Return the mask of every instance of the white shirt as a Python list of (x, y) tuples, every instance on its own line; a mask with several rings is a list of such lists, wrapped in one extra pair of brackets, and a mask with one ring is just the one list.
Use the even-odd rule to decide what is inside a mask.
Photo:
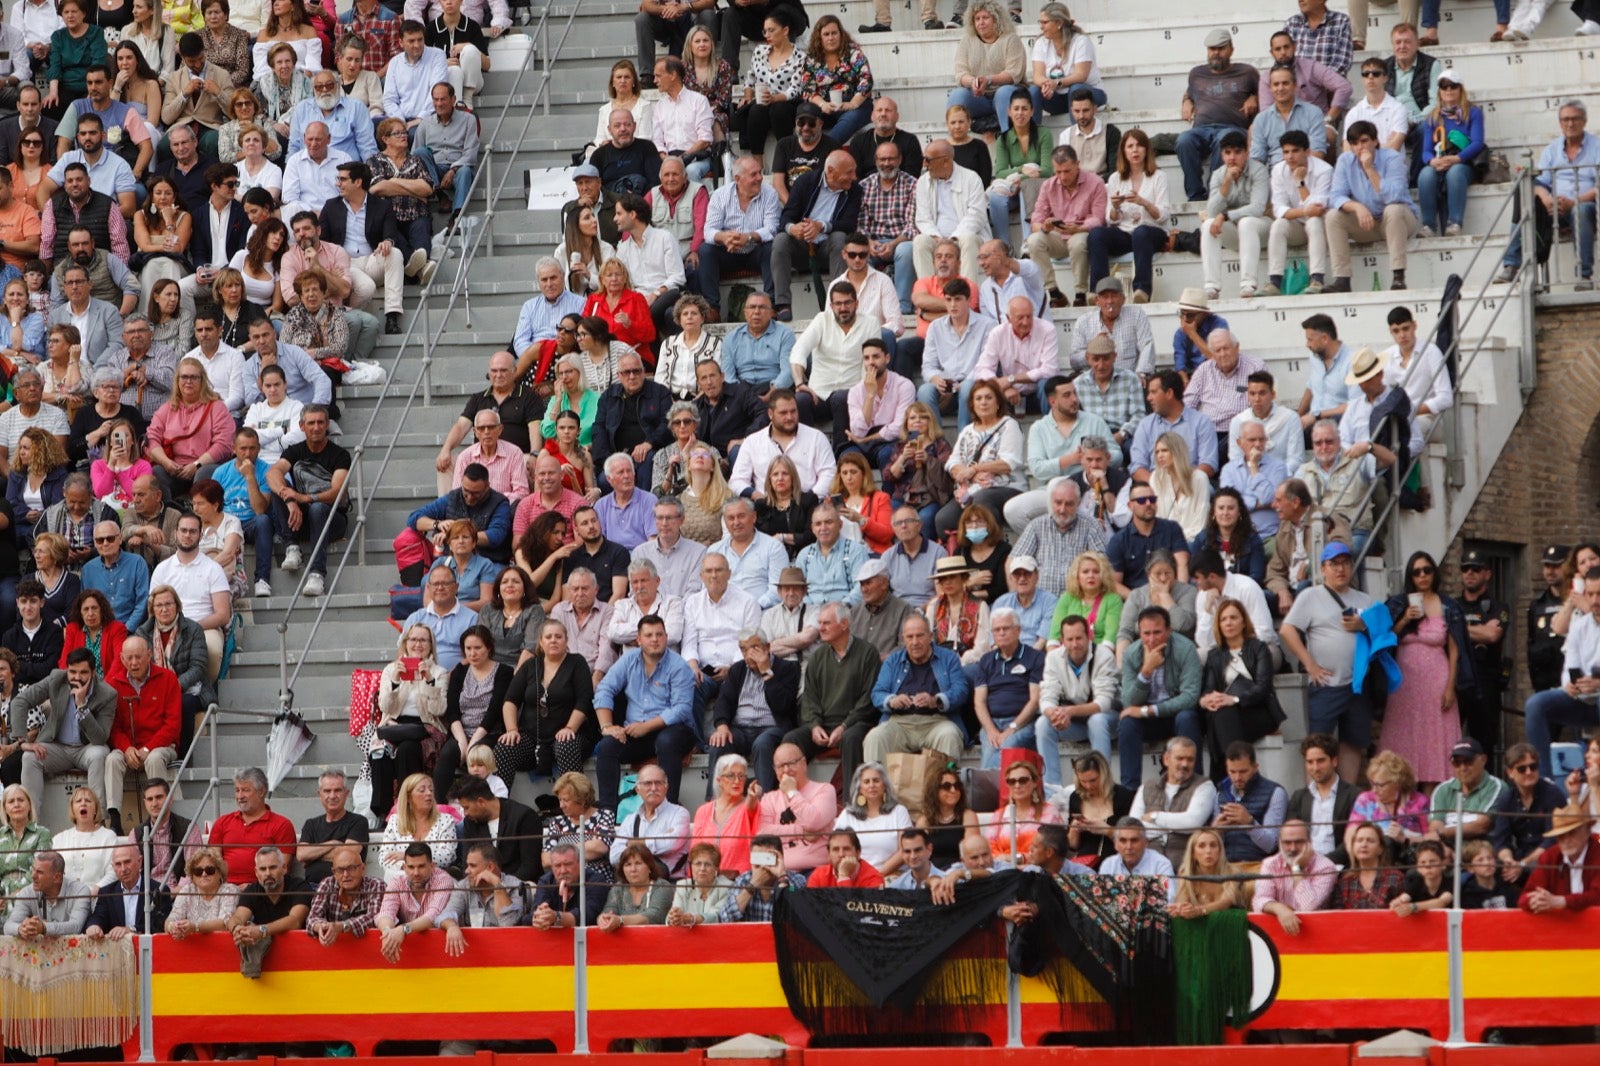
[(205, 366), (211, 387), (223, 400), (236, 419), (245, 406), (245, 357), (237, 349), (219, 342), (215, 355), (206, 357), (199, 345), (187, 352), (184, 358), (197, 358)]
[(611, 602), (613, 608), (606, 635), (614, 643), (624, 646), (636, 645), (639, 620), (646, 614), (655, 614), (662, 618), (665, 626), (669, 646), (675, 651), (680, 649), (684, 626), (683, 597), (658, 591), (656, 598), (648, 610), (642, 608), (632, 596)]
[(447, 80), (448, 61), (443, 51), (434, 47), (424, 47), (422, 54), (415, 63), (402, 51), (391, 58), (384, 84), (384, 107), (386, 115), (412, 121), (432, 113), (431, 91), (434, 85)]
[(264, 399), (249, 406), (242, 424), (256, 430), (261, 448), (260, 458), (269, 463), (275, 463), (281, 455), (284, 448), (305, 438), (298, 425), (303, 403), (287, 395), (281, 406), (273, 407)]
[(227, 248), (227, 220), (232, 204), (226, 204), (219, 212), (208, 197), (206, 209), (209, 213), (209, 222), (211, 237), (211, 246), (209, 257), (205, 262), (213, 265), (226, 263), (230, 258)]
[(686, 597), (684, 604), (685, 630), (681, 653), (684, 659), (706, 670), (730, 666), (743, 658), (738, 643), (738, 633), (745, 629), (760, 629), (761, 610), (756, 599), (730, 582), (720, 601), (713, 601), (708, 591), (703, 589)]
[(954, 163), (951, 178), (943, 182), (936, 181), (927, 170), (917, 179), (915, 190), (915, 223), (918, 234), (959, 237), (972, 236), (982, 240), (990, 239), (992, 232), (988, 216), (988, 204), (986, 192), (977, 173)]
[[(1403, 388), (1411, 402), (1412, 410), (1410, 448), (1413, 457), (1420, 453), (1423, 442), (1422, 418), (1435, 418), (1453, 405), (1453, 390), (1442, 352), (1431, 342), (1419, 351), (1414, 351), (1410, 366), (1401, 366), (1398, 345), (1391, 345), (1385, 353), (1389, 360), (1382, 374), (1386, 385)], [(1428, 415), (1418, 415), (1417, 411), (1424, 403), (1431, 409)]]
[(366, 233), (366, 220), (369, 198), (364, 196), (358, 208), (346, 198), (345, 205), (348, 218), (345, 229), (345, 236), (342, 246), (354, 261), (371, 254), (373, 250)]
[[(1307, 156), (1305, 183), (1309, 195), (1302, 201), (1298, 185), (1287, 162), (1281, 162), (1273, 167), (1270, 180), (1271, 207), (1274, 218), (1279, 218), (1289, 210), (1312, 203), (1319, 203), (1325, 206), (1329, 203), (1333, 173), (1333, 166), (1314, 156)], [(1302, 218), (1294, 221), (1309, 222), (1322, 220)]]
[(64, 25), (53, 3), (48, 2), (36, 4), (28, 0), (19, 0), (11, 10), (10, 23), (21, 31), (27, 44), (48, 44), (52, 33)]
[[(824, 400), (835, 391), (850, 388), (864, 378), (860, 347), (865, 340), (881, 338), (881, 322), (876, 318), (859, 310), (849, 330), (842, 329), (836, 317), (830, 312), (815, 316), (797, 340), (789, 358), (797, 381), (803, 379), (820, 400)], [(825, 489), (818, 492), (820, 498)]]
[(826, 436), (812, 427), (802, 424), (797, 426), (795, 438), (784, 446), (772, 438), (770, 425), (748, 436), (740, 448), (729, 481), (730, 488), (739, 495), (753, 488), (763, 491), (768, 467), (779, 454), (785, 455), (795, 463), (803, 491), (811, 491), (820, 498), (829, 493), (836, 470), (836, 462), (832, 448)]
[(1258, 638), (1270, 646), (1279, 644), (1278, 632), (1273, 626), (1270, 612), (1262, 588), (1248, 575), (1229, 573), (1226, 577), (1220, 598), (1215, 592), (1203, 591), (1198, 594), (1195, 609), (1197, 621), (1195, 641), (1202, 662), (1210, 649), (1216, 645), (1213, 616), (1216, 604), (1222, 599), (1236, 599), (1243, 605)]
[(667, 868), (670, 873), (676, 874), (684, 863), (690, 846), (691, 815), (685, 807), (664, 799), (653, 815), (647, 815), (642, 805), (619, 824), (610, 850), (610, 861), (614, 864), (618, 863), (622, 853), (635, 838), (640, 839)]
[(1570, 670), (1577, 669), (1587, 676), (1595, 667), (1600, 667), (1600, 624), (1590, 612), (1574, 615), (1565, 644), (1565, 653), (1563, 673), (1570, 678)]
[(1388, 147), (1390, 138), (1396, 133), (1403, 135), (1409, 130), (1410, 121), (1404, 105), (1392, 96), (1386, 94), (1383, 100), (1375, 107), (1364, 98), (1354, 101), (1346, 113), (1342, 131), (1347, 133), (1352, 123), (1362, 120), (1372, 122), (1377, 130), (1378, 147)]
[(662, 152), (685, 151), (698, 142), (710, 142), (712, 138), (714, 117), (708, 101), (703, 94), (683, 87), (675, 100), (662, 91), (652, 110), (653, 141)]
[(1074, 34), (1068, 46), (1068, 53), (1064, 58), (1057, 53), (1053, 43), (1042, 35), (1036, 39), (1031, 50), (1030, 62), (1043, 64), (1045, 77), (1054, 80), (1069, 76), (1081, 61), (1090, 63), (1088, 74), (1082, 84), (1098, 88), (1103, 84), (1094, 47), (1088, 35), (1079, 31)]
[(282, 197), (286, 210), (292, 205), (319, 212), (327, 201), (339, 195), (336, 179), (339, 164), (353, 161), (342, 151), (330, 147), (321, 163), (313, 161), (305, 148), (289, 156), (285, 164)]
[[(857, 290), (858, 306), (858, 317), (869, 317), (877, 320), (897, 338), (903, 334), (903, 328), (899, 298), (892, 279), (882, 271), (869, 267), (866, 276), (861, 283), (851, 282)], [(842, 274), (827, 284), (829, 293), (842, 281), (849, 281), (848, 274)]]
[(650, 225), (645, 231), (642, 244), (632, 233), (619, 240), (615, 255), (628, 270), (634, 289), (645, 295), (648, 302), (657, 288), (682, 288), (685, 283), (685, 273), (677, 241), (667, 230)]
[(1308, 781), (1307, 786), (1312, 802), (1309, 838), (1314, 850), (1324, 856), (1331, 855), (1340, 845), (1334, 830), (1334, 813), (1339, 789), (1349, 787), (1335, 778), (1330, 784), (1325, 797), (1314, 781)]
[(1231, 443), (1237, 441), (1244, 425), (1249, 422), (1261, 423), (1264, 427), (1268, 438), (1267, 453), (1282, 460), (1287, 470), (1296, 471), (1305, 458), (1304, 436), (1298, 413), (1282, 404), (1274, 404), (1266, 420), (1259, 418), (1248, 407), (1230, 421), (1228, 436)]
[(159, 563), (151, 575), (152, 587), (163, 584), (172, 586), (179, 596), (182, 611), (185, 617), (198, 623), (213, 613), (212, 594), (219, 592), (226, 594), (229, 590), (227, 575), (219, 565), (207, 556), (197, 551), (193, 561), (186, 564), (176, 554)]
[(1098, 872), (1101, 876), (1160, 876), (1167, 878), (1167, 891), (1169, 903), (1175, 901), (1178, 887), (1178, 883), (1175, 870), (1166, 856), (1148, 845), (1144, 854), (1134, 868), (1128, 869), (1120, 854), (1113, 854), (1101, 863)]
[[(1197, 829), (1207, 824), (1215, 807), (1216, 787), (1208, 780), (1197, 785), (1191, 795), (1188, 807), (1182, 811), (1170, 811), (1150, 812), (1147, 823), (1155, 828), (1149, 835), (1152, 844), (1164, 843), (1167, 830), (1185, 832)], [(1129, 813), (1134, 818), (1146, 820), (1143, 788), (1137, 790)], [(1167, 782), (1164, 786), (1169, 798), (1176, 794), (1178, 787)], [(1102, 865), (1101, 871), (1106, 872)]]

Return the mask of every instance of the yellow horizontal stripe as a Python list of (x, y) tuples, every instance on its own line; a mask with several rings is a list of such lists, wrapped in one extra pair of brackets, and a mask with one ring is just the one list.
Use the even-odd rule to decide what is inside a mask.
[[(1464, 958), (1463, 985), (1465, 997), (1500, 999), (1591, 998), (1595, 996), (1594, 974), (1600, 969), (1600, 951), (1589, 950), (1469, 951)], [(1516, 974), (1513, 980), (1507, 980), (1507, 974)]]
[[(1025, 978), (1020, 982), (1021, 1002), (1025, 1005), (1037, 1005), (1041, 1004), (1054, 1005), (1058, 1003), (1056, 995), (1048, 983), (1038, 978)], [(1082, 990), (1082, 994), (1076, 999), (1072, 998), (1074, 985), (1069, 982), (1067, 993), (1069, 1002), (1100, 1003), (1104, 1000), (1094, 989), (1085, 982), (1076, 986)]]
[(480, 968), (460, 971), (383, 969), (273, 972), (269, 964), (259, 980), (247, 980), (235, 972), (154, 975), (152, 1005), (154, 1016), (358, 1015), (365, 1006), (374, 1014), (474, 1014), (571, 1011), (574, 1006), (572, 967), (568, 966)]
[[(1280, 955), (1281, 978), (1277, 1001), (1329, 1001), (1383, 998), (1442, 999), (1448, 997), (1448, 955), (1442, 952), (1430, 952)], [(1402, 987), (1396, 987), (1392, 979), (1393, 974), (1406, 974)]]
[(589, 1004), (592, 1011), (783, 1008), (788, 1005), (779, 980), (777, 967), (769, 962), (715, 964), (711, 963), (610, 966), (592, 966), (589, 970)]

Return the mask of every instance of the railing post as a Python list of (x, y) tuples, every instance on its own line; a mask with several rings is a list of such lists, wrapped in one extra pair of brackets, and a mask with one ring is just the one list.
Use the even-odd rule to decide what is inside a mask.
[(356, 515), (354, 526), (358, 565), (365, 566), (364, 532), (366, 523), (366, 514), (367, 500), (363, 485), (362, 462), (365, 450), (364, 444), (358, 444), (354, 450), (352, 467), (354, 486), (352, 493), (355, 499)]
[[(1537, 332), (1535, 321), (1536, 285), (1533, 276), (1519, 277), (1514, 293), (1520, 301), (1522, 317), (1522, 357), (1523, 375), (1522, 386), (1525, 399), (1536, 386), (1537, 366), (1536, 348)], [(1516, 192), (1521, 201), (1521, 211), (1523, 260), (1526, 264), (1529, 247), (1534, 247), (1536, 257), (1536, 229), (1534, 225), (1533, 154), (1530, 149), (1524, 152), (1527, 165), (1519, 179)]]
[[(148, 858), (146, 858), (146, 912), (145, 933), (136, 937), (136, 945), (140, 992), (139, 1047), (138, 1062), (154, 1062), (153, 1009), (152, 1001), (153, 981), (153, 960), (152, 956), (153, 938), (149, 931), (151, 914), (148, 899)], [(148, 838), (145, 846), (148, 853)]]
[(1460, 905), (1461, 865), (1463, 839), (1464, 795), (1459, 789), (1456, 798), (1454, 856), (1454, 872), (1452, 904), (1447, 913), (1447, 937), (1449, 964), (1449, 1031), (1447, 1042), (1453, 1045), (1465, 1044), (1464, 999), (1464, 971), (1462, 937), (1463, 912)]
[(579, 893), (578, 902), (578, 918), (574, 930), (573, 954), (574, 966), (574, 1054), (585, 1055), (589, 1053), (587, 964), (587, 886), (586, 827), (580, 819), (578, 826)]

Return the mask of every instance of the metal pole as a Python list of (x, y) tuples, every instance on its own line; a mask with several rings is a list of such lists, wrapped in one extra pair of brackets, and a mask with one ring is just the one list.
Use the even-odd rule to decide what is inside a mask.
[[(1020, 977), (1017, 972), (1007, 966), (1007, 1048), (1022, 1048), (1022, 1024), (1020, 990)], [(1017, 812), (1014, 800), (1009, 806), (1011, 828), (1009, 846), (1011, 862), (1014, 869), (1017, 864)]]
[[(367, 500), (363, 485), (362, 463), (365, 449), (364, 444), (357, 444), (354, 450), (353, 461), (354, 488), (353, 493), (357, 510), (355, 526), (358, 565), (365, 566), (364, 528), (365, 530)], [(331, 520), (327, 528), (331, 529)]]
[(152, 993), (153, 981), (152, 946), (153, 938), (149, 931), (148, 878), (148, 865), (145, 870), (147, 903), (146, 910), (146, 933), (137, 937), (137, 953), (140, 987), (140, 1001), (139, 1049), (138, 1062), (154, 1062), (154, 1054)]
[(1449, 1032), (1447, 1040), (1449, 1044), (1465, 1043), (1462, 931), (1463, 913), (1460, 907), (1462, 845), (1463, 841), (1464, 795), (1458, 790), (1456, 800), (1454, 871), (1452, 905), (1447, 914), (1448, 955), (1449, 963)]
[(587, 890), (586, 828), (580, 820), (578, 828), (579, 885), (578, 918), (574, 932), (573, 954), (574, 962), (574, 999), (575, 1021), (574, 1054), (589, 1055), (587, 964), (587, 905)]

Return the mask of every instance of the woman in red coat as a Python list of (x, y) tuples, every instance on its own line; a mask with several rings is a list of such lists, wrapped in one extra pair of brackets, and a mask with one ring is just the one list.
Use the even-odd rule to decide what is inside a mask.
[(63, 637), (63, 648), (59, 665), (65, 670), (68, 654), (78, 648), (88, 648), (95, 659), (95, 675), (108, 683), (125, 674), (121, 659), (123, 644), (128, 635), (125, 625), (114, 617), (111, 605), (105, 594), (97, 589), (81, 591), (71, 606)]
[(619, 259), (609, 259), (599, 269), (601, 289), (589, 297), (584, 308), (584, 314), (599, 317), (607, 323), (616, 339), (622, 341), (635, 349), (648, 368), (654, 368), (656, 360), (652, 345), (657, 336), (649, 305), (643, 295), (634, 290), (628, 269)]

